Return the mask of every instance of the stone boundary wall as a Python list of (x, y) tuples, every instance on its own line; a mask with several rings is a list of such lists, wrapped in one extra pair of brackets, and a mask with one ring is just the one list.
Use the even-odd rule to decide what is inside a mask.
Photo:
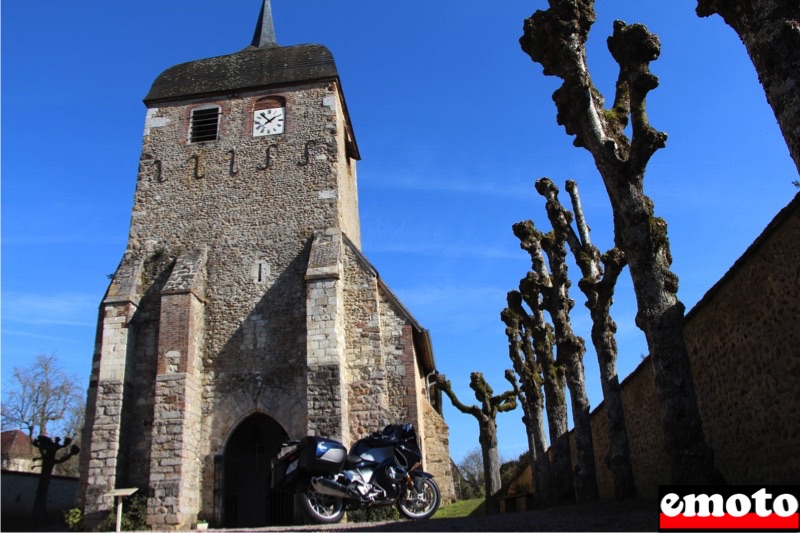
[[(2, 501), (2, 517), (3, 521), (10, 519), (29, 518), (32, 509), (40, 475), (34, 473), (20, 472), (15, 472), (3, 470), (0, 482), (2, 489), (0, 493)], [(76, 506), (76, 500), (79, 484), (78, 478), (65, 476), (53, 475), (51, 481), (47, 502), (48, 518), (60, 521), (63, 513)]]
[[(730, 484), (796, 484), (800, 476), (800, 371), (800, 204), (799, 193), (775, 218), (747, 250), (686, 316), (685, 331), (699, 406), (707, 440), (715, 452), (715, 464)], [(654, 375), (649, 356), (622, 382), (623, 400), (638, 494), (645, 499), (657, 500), (659, 484), (669, 484), (669, 469), (655, 396)], [(608, 447), (606, 410), (602, 402), (592, 413), (591, 417), (600, 499), (613, 500), (613, 484), (610, 471), (604, 462)], [(509, 489), (510, 497), (530, 490), (530, 468)], [(575, 460), (574, 434), (570, 434), (573, 464)]]
[[(687, 315), (685, 330), (700, 411), (707, 440), (715, 452), (715, 464), (730, 484), (796, 484), (800, 476), (800, 368), (800, 219), (800, 193), (774, 219), (748, 249)], [(623, 399), (638, 492), (644, 498), (657, 499), (658, 485), (670, 482), (654, 389), (654, 377), (650, 359), (646, 358), (622, 384)], [(608, 447), (605, 409), (602, 403), (591, 414), (599, 486), (603, 500), (613, 498), (612, 479), (604, 459)]]

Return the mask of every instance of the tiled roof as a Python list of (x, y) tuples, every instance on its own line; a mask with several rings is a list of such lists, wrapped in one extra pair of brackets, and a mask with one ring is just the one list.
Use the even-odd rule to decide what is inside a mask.
[(276, 85), (331, 78), (339, 78), (332, 54), (326, 46), (315, 44), (302, 45), (283, 47), (279, 46), (249, 47), (237, 53), (189, 62), (171, 67), (158, 76), (144, 100), (148, 104), (155, 101), (172, 100), (205, 95), (230, 93)]
[(33, 455), (31, 441), (28, 435), (19, 430), (3, 431), (0, 435), (0, 447), (2, 450), (2, 455), (10, 457), (30, 457)]

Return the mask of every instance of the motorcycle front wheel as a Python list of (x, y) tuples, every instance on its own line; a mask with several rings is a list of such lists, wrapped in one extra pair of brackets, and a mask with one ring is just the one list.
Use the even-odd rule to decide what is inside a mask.
[(309, 481), (300, 485), (298, 493), (298, 497), (305, 516), (311, 523), (324, 524), (338, 523), (344, 515), (344, 505), (342, 499), (331, 496), (318, 493)]
[(407, 487), (405, 495), (398, 501), (397, 505), (398, 509), (402, 515), (409, 519), (416, 520), (428, 519), (436, 512), (440, 504), (441, 498), (440, 490), (435, 482), (432, 478), (419, 478), (415, 480), (415, 485)]

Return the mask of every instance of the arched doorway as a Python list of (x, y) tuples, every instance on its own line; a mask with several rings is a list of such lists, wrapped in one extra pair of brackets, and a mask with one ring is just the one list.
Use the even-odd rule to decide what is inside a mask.
[(222, 468), (223, 476), (224, 507), (222, 521), (224, 527), (257, 527), (271, 525), (292, 524), (293, 514), (293, 495), (270, 491), (271, 461), (276, 457), (282, 442), (288, 440), (288, 435), (278, 422), (266, 415), (258, 413), (250, 416), (239, 425), (229, 439), (224, 452)]

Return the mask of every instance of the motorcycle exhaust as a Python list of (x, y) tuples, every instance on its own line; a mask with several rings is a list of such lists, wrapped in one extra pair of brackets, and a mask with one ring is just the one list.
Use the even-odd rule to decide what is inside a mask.
[(322, 494), (339, 498), (349, 498), (347, 492), (347, 488), (343, 485), (333, 480), (322, 477), (312, 477), (311, 482), (312, 486), (316, 492)]

